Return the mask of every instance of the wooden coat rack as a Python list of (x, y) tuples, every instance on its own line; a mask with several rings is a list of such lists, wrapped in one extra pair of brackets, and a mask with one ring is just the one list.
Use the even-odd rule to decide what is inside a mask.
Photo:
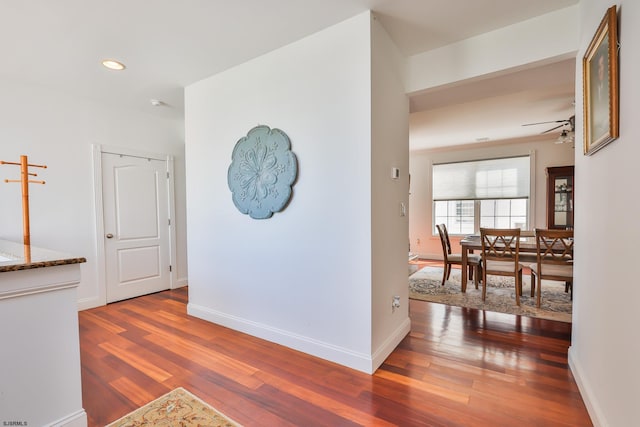
[(17, 180), (5, 179), (5, 183), (21, 183), (22, 187), (23, 228), (23, 240), (25, 247), (25, 256), (27, 252), (30, 245), (30, 235), (29, 212), (29, 183), (40, 184), (45, 184), (45, 181), (31, 179), (28, 177), (36, 177), (38, 174), (29, 172), (29, 167), (46, 168), (48, 167), (44, 165), (29, 164), (28, 159), (26, 155), (20, 155), (20, 162), (9, 162), (0, 160), (0, 165), (17, 165), (21, 167), (21, 179)]

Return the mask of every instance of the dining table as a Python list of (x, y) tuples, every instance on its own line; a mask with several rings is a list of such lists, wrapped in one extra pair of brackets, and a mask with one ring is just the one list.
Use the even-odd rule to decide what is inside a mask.
[[(460, 240), (461, 250), (461, 289), (463, 293), (466, 292), (467, 285), (468, 263), (468, 255), (476, 250), (482, 251), (482, 244), (480, 235), (467, 235)], [(520, 237), (519, 250), (519, 256), (523, 262), (536, 262), (537, 253), (536, 240), (535, 236), (526, 236)]]

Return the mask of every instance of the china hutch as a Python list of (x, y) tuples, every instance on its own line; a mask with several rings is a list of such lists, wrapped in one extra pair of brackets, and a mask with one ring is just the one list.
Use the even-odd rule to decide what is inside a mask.
[(563, 166), (561, 167), (550, 167), (546, 169), (547, 175), (547, 228), (552, 229), (573, 229), (574, 211), (574, 166)]

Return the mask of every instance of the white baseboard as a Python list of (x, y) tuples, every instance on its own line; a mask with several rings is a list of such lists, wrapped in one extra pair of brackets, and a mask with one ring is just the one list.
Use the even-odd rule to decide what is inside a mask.
[(414, 252), (417, 256), (418, 254), (418, 259), (427, 260), (443, 260), (443, 255), (442, 253), (436, 254), (424, 253), (420, 253)]
[(411, 322), (408, 316), (401, 324), (385, 341), (378, 350), (375, 351), (373, 355), (373, 359), (372, 374), (378, 368), (395, 349), (405, 336), (410, 332), (411, 326)]
[(608, 425), (605, 421), (602, 411), (597, 403), (592, 391), (593, 389), (584, 375), (584, 371), (579, 362), (574, 356), (573, 347), (569, 347), (568, 356), (568, 363), (588, 412), (592, 422), (595, 427), (604, 427)]
[(103, 306), (107, 303), (101, 298), (97, 297), (93, 297), (89, 298), (85, 298), (78, 300), (77, 304), (78, 306), (78, 311), (81, 311), (102, 306)]
[(173, 289), (175, 289), (187, 286), (188, 284), (188, 279), (186, 278), (178, 278)]
[(86, 412), (82, 409), (78, 411), (65, 417), (50, 424), (49, 426), (54, 427), (86, 427), (88, 424)]
[(397, 331), (377, 352), (375, 359), (370, 355), (353, 351), (349, 349), (280, 329), (267, 325), (234, 316), (195, 304), (190, 303), (186, 306), (188, 314), (244, 333), (300, 351), (371, 375), (377, 367), (376, 363), (382, 363), (390, 351), (388, 350), (394, 343), (398, 343), (406, 334), (410, 325), (408, 318)]

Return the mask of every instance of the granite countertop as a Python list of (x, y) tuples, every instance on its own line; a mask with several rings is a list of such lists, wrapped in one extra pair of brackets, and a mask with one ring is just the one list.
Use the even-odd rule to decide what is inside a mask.
[(87, 260), (82, 257), (75, 257), (64, 253), (32, 246), (28, 246), (18, 243), (0, 239), (0, 273), (4, 272), (56, 266), (61, 265), (83, 263)]

